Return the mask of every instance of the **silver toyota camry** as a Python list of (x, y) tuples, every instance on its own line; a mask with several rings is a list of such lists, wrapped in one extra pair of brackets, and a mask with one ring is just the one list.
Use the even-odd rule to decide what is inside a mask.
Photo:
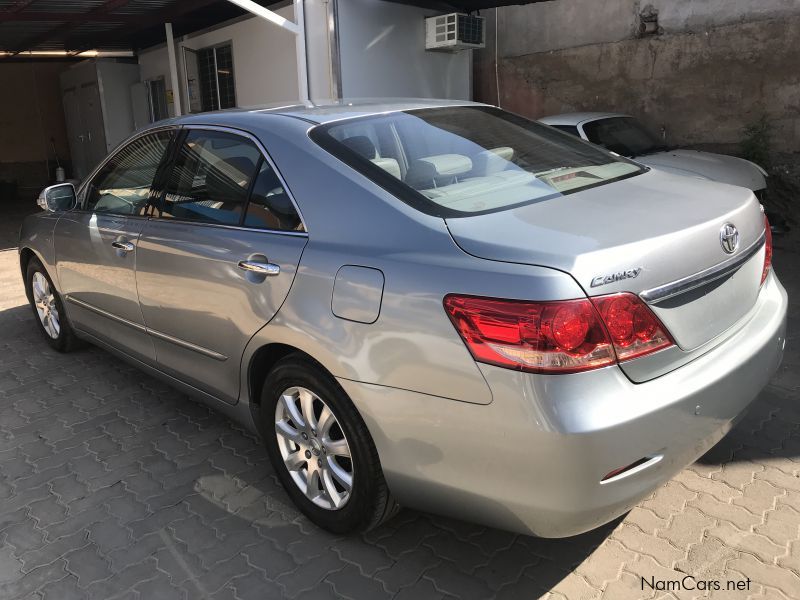
[(399, 101), (241, 110), (189, 116), (157, 124), (125, 141), (76, 188), (67, 183), (45, 189), (38, 200), (44, 211), (25, 220), (21, 233), (20, 266), (39, 329), (53, 348), (66, 352), (84, 341), (104, 347), (260, 433), (274, 469), (290, 497), (313, 522), (335, 532), (367, 529), (392, 516), (403, 505), (549, 538), (592, 530), (626, 511), (721, 439), (777, 370), (784, 349), (787, 295), (771, 268), (771, 234), (757, 199), (748, 189), (660, 173), (541, 124), (481, 104), (429, 101)]

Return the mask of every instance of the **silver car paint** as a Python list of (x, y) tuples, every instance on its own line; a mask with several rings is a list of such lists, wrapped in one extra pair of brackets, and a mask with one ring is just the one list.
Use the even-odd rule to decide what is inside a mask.
[[(277, 314), (252, 335), (239, 357), (232, 342), (227, 361), (240, 384), (236, 403), (197, 373), (173, 371), (136, 359), (99, 329), (83, 335), (199, 398), (256, 431), (257, 398), (251, 385), (250, 366), (258, 351), (270, 344), (284, 344), (305, 351), (336, 376), (363, 416), (376, 443), (390, 488), (402, 503), (520, 531), (550, 536), (570, 535), (596, 526), (618, 515), (716, 441), (763, 386), (780, 361), (784, 342), (786, 296), (774, 273), (769, 276), (750, 312), (713, 349), (706, 349), (693, 362), (645, 383), (632, 384), (620, 367), (610, 367), (574, 376), (531, 375), (475, 363), (444, 312), (441, 299), (448, 293), (548, 300), (584, 297), (583, 284), (559, 268), (473, 256), (458, 248), (445, 221), (417, 212), (319, 148), (306, 135), (313, 122), (427, 105), (419, 101), (390, 106), (295, 108), (274, 112), (237, 111), (187, 117), (173, 125), (218, 125), (246, 131), (261, 140), (301, 208), (309, 236), (296, 272)], [(379, 269), (386, 277), (379, 317), (373, 325), (335, 317), (331, 308), (336, 273), (346, 264)], [(52, 276), (59, 258), (48, 234), (57, 215), (37, 215), (24, 222), (19, 249), (39, 255)], [(607, 484), (598, 483), (605, 473), (655, 452), (663, 457), (643, 470)], [(199, 226), (187, 245), (205, 246), (211, 229), (235, 245), (241, 233), (234, 228)], [(191, 305), (173, 315), (184, 332), (204, 322)], [(571, 196), (600, 191), (608, 198), (633, 192), (620, 182)], [(183, 258), (174, 249), (164, 256), (166, 273), (179, 274)], [(627, 181), (643, 180), (639, 192), (658, 190), (658, 178), (651, 173)], [(203, 270), (193, 267), (181, 284), (202, 287)], [(241, 251), (219, 259), (219, 272), (233, 269)], [(711, 192), (687, 182), (683, 188), (690, 197)], [(225, 304), (209, 317), (222, 320), (232, 318)], [(751, 236), (753, 214), (742, 222), (743, 236)], [(748, 201), (730, 203), (735, 210), (748, 210)], [(653, 274), (651, 283), (664, 284), (670, 279)], [(192, 294), (182, 295), (184, 303), (193, 303)], [(148, 270), (161, 272), (153, 259)], [(608, 265), (596, 264), (598, 274)]]

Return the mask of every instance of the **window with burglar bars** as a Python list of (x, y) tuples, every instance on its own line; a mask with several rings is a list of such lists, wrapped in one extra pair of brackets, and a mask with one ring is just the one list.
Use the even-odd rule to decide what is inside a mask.
[(201, 49), (197, 51), (198, 70), (202, 111), (207, 111), (235, 107), (236, 101), (233, 71), (232, 49), (230, 44)]

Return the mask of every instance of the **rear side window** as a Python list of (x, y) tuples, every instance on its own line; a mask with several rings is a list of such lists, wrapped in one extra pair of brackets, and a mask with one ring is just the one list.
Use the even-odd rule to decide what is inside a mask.
[(251, 186), (261, 159), (260, 151), (253, 142), (243, 137), (225, 132), (206, 130), (190, 130), (178, 151), (176, 159), (166, 184), (160, 212), (160, 217), (217, 224), (239, 225), (243, 214)]
[(121, 149), (105, 164), (89, 183), (86, 194), (86, 210), (122, 215), (145, 215), (148, 200), (156, 173), (165, 151), (173, 134), (172, 130), (165, 130), (142, 136), (132, 141)]
[(336, 121), (311, 129), (311, 138), (326, 150), (403, 201), (423, 212), (441, 217), (458, 217), (497, 211), (535, 202), (554, 201), (564, 195), (640, 174), (644, 169), (635, 163), (545, 126), (492, 107), (468, 106), (414, 110)]
[(301, 220), (289, 196), (274, 170), (266, 160), (262, 160), (259, 171), (253, 186), (243, 225), (253, 227), (267, 229), (293, 231), (305, 231)]

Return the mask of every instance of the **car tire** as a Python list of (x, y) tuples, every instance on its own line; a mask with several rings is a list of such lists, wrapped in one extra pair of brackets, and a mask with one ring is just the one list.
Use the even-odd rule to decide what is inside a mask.
[(57, 351), (65, 353), (73, 350), (80, 346), (80, 341), (76, 336), (67, 318), (62, 300), (48, 273), (40, 261), (36, 258), (31, 258), (26, 266), (25, 286), (26, 294), (33, 312), (38, 328), (49, 345)]
[[(374, 443), (363, 421), (351, 401), (335, 379), (316, 362), (303, 354), (293, 354), (279, 361), (268, 374), (261, 393), (261, 429), (270, 460), (281, 483), (295, 504), (310, 520), (323, 529), (339, 534), (372, 529), (396, 514), (399, 508), (389, 492)], [(314, 416), (307, 419), (309, 405)], [(347, 474), (351, 483), (349, 491), (346, 484)], [(330, 423), (331, 415), (336, 423)]]

